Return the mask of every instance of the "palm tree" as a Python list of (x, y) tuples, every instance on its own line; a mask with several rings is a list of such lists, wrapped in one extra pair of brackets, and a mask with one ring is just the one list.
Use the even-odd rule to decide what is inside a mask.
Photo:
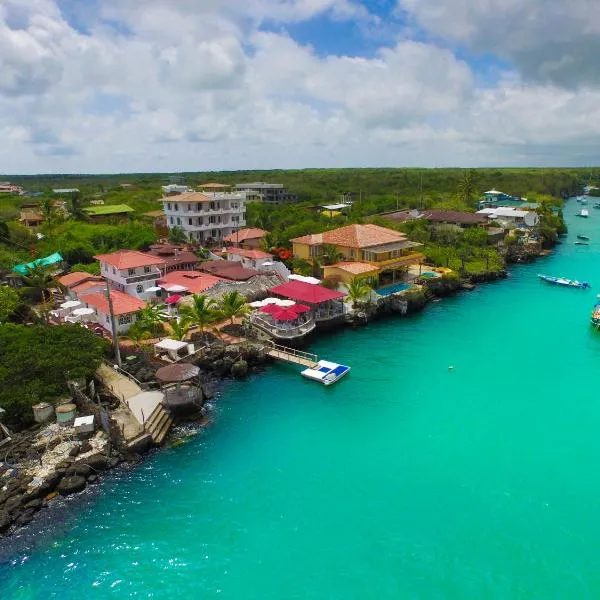
[[(49, 289), (54, 281), (54, 279), (50, 271), (49, 267), (39, 264), (27, 268), (27, 274), (21, 276), (26, 288), (31, 289), (36, 297), (41, 297), (42, 304), (48, 301), (50, 297)], [(46, 291), (49, 294), (46, 296)]]
[(182, 341), (188, 333), (190, 327), (190, 323), (188, 319), (180, 318), (182, 319), (174, 319), (169, 322), (172, 332), (173, 337), (178, 341)]
[(162, 331), (163, 318), (160, 313), (161, 307), (157, 305), (148, 304), (138, 312), (137, 323), (139, 323), (141, 328), (144, 329), (153, 334), (161, 333)]
[(470, 169), (464, 172), (458, 187), (458, 197), (463, 203), (470, 206), (476, 193), (476, 175), (474, 170)]
[(224, 318), (229, 318), (232, 325), (234, 322), (234, 317), (243, 317), (248, 313), (249, 307), (244, 296), (237, 291), (223, 293), (219, 306), (219, 311)]
[(143, 343), (151, 338), (151, 333), (142, 325), (140, 321), (138, 321), (129, 327), (129, 328), (125, 336), (122, 336), (127, 339), (131, 340), (136, 348), (142, 349)]
[(215, 300), (205, 295), (197, 294), (193, 294), (191, 303), (180, 307), (180, 314), (192, 323), (195, 323), (199, 328), (202, 335), (206, 326), (214, 322), (218, 319), (219, 315), (217, 308), (217, 304)]
[(340, 261), (343, 257), (342, 253), (338, 250), (336, 246), (331, 244), (324, 244), (322, 254), (323, 261), (325, 265), (331, 265), (335, 264)]
[(346, 285), (347, 295), (346, 301), (352, 301), (352, 307), (356, 308), (358, 303), (368, 297), (372, 290), (371, 286), (367, 284), (364, 280), (356, 278)]

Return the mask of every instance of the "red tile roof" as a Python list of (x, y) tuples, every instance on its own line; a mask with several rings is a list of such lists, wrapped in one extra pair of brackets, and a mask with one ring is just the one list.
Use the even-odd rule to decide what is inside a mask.
[(192, 293), (200, 293), (212, 287), (225, 279), (197, 271), (173, 271), (168, 273), (156, 283), (159, 285), (164, 285), (168, 287), (172, 285), (180, 285), (185, 287)]
[(78, 297), (85, 294), (86, 292), (89, 293), (88, 290), (95, 288), (104, 284), (104, 280), (101, 278), (94, 278), (70, 287), (71, 291), (77, 295)]
[(165, 261), (161, 258), (137, 251), (131, 250), (121, 250), (109, 254), (97, 255), (94, 258), (99, 261), (104, 262), (120, 270), (124, 269), (148, 266), (160, 265), (164, 265)]
[(407, 239), (405, 235), (390, 229), (371, 224), (353, 224), (319, 234), (308, 235), (290, 240), (294, 243), (311, 245), (328, 244), (359, 249), (403, 241)]
[(209, 202), (213, 199), (200, 192), (186, 192), (181, 194), (180, 194), (163, 198), (160, 199), (160, 202), (192, 202), (190, 203), (199, 202)]
[[(134, 313), (145, 307), (146, 303), (141, 300), (117, 290), (111, 290), (110, 294), (113, 306), (113, 313), (116, 315)], [(82, 301), (90, 307), (94, 308), (105, 314), (109, 314), (109, 310), (108, 301), (104, 293), (97, 292), (85, 295)]]
[(311, 284), (299, 281), (289, 281), (288, 283), (271, 288), (270, 292), (293, 300), (311, 304), (319, 304), (336, 299), (342, 298), (346, 295), (341, 292), (334, 291), (319, 285)]
[(158, 256), (165, 261), (167, 268), (179, 265), (194, 265), (200, 262), (200, 260), (192, 251), (183, 250), (178, 246), (167, 244), (157, 244), (151, 246), (149, 251), (145, 253), (151, 256)]
[(89, 273), (85, 272), (72, 272), (58, 278), (57, 281), (62, 285), (66, 287), (72, 287), (77, 284), (87, 280), (93, 277), (95, 277)]
[(274, 255), (258, 250), (251, 250), (239, 248), (231, 247), (226, 249), (227, 254), (232, 254), (246, 258), (251, 259), (272, 259)]
[(357, 262), (340, 262), (333, 265), (328, 266), (325, 268), (337, 268), (352, 274), (357, 275), (375, 271), (378, 271), (378, 267), (367, 263)]
[(231, 234), (223, 238), (223, 241), (233, 243), (235, 244), (244, 242), (244, 241), (256, 239), (260, 239), (266, 236), (268, 232), (262, 229), (258, 228), (245, 228)]
[(198, 268), (199, 270), (210, 273), (225, 279), (243, 281), (260, 274), (260, 272), (254, 269), (242, 267), (240, 262), (223, 260), (204, 261)]

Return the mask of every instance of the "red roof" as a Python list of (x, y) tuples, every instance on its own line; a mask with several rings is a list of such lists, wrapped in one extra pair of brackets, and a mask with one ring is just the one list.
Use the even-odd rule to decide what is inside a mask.
[(70, 287), (71, 291), (77, 295), (78, 297), (84, 294), (88, 290), (95, 288), (104, 284), (104, 279), (97, 277), (93, 277), (95, 278), (89, 280)]
[(165, 261), (161, 258), (137, 251), (131, 250), (121, 250), (109, 254), (97, 255), (93, 257), (99, 261), (104, 262), (120, 270), (125, 269), (140, 267), (159, 265), (165, 264)]
[(274, 255), (258, 250), (251, 250), (240, 248), (231, 247), (226, 249), (227, 254), (232, 254), (246, 258), (251, 259), (272, 259)]
[(212, 260), (203, 262), (198, 268), (203, 271), (216, 275), (225, 279), (244, 281), (261, 273), (255, 269), (243, 267), (240, 262), (223, 260)]
[[(111, 290), (110, 294), (113, 306), (113, 313), (118, 316), (124, 314), (134, 313), (145, 307), (146, 303), (141, 300), (117, 290)], [(105, 314), (109, 314), (109, 310), (108, 301), (105, 294), (97, 292), (86, 295), (81, 299), (89, 306)]]
[(288, 283), (271, 288), (269, 292), (297, 301), (313, 304), (319, 304), (336, 299), (343, 298), (346, 294), (329, 289), (322, 286), (307, 283), (299, 281), (289, 281)]
[(331, 244), (338, 246), (362, 249), (374, 246), (382, 245), (399, 242), (407, 240), (407, 236), (388, 228), (378, 226), (374, 224), (354, 224), (317, 234), (311, 234), (292, 239), (292, 243), (311, 245)]
[(164, 286), (178, 285), (183, 286), (192, 293), (200, 293), (214, 286), (224, 279), (209, 274), (196, 271), (173, 271), (168, 273), (156, 283)]
[(222, 239), (226, 242), (235, 243), (241, 243), (248, 240), (253, 239), (260, 239), (266, 236), (268, 232), (262, 229), (258, 228), (246, 228), (230, 234)]
[(66, 287), (71, 287), (89, 279), (95, 277), (89, 273), (85, 272), (72, 272), (58, 278), (58, 282), (62, 285)]

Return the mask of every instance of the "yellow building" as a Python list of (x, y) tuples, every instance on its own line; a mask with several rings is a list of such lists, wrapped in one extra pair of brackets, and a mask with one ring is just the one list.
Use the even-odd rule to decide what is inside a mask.
[(292, 240), (294, 255), (312, 263), (314, 259), (322, 260), (325, 246), (333, 246), (341, 256), (341, 260), (335, 264), (324, 267), (324, 277), (336, 279), (341, 283), (348, 283), (356, 278), (366, 278), (379, 285), (395, 282), (410, 265), (419, 263), (425, 258), (423, 254), (415, 250), (420, 244), (411, 241), (403, 234), (390, 229), (371, 224), (361, 225), (355, 224), (318, 234), (306, 235)]

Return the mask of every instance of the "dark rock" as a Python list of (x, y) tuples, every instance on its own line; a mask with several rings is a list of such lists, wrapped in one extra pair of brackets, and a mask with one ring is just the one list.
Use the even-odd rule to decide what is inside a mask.
[(54, 473), (58, 475), (62, 478), (65, 474), (67, 469), (62, 467), (58, 467), (58, 465), (55, 469)]
[(21, 506), (21, 495), (14, 495), (9, 498), (4, 504), (4, 511), (10, 513), (12, 512)]
[(42, 499), (40, 498), (36, 498), (27, 502), (24, 506), (25, 509), (32, 509), (37, 510), (42, 507), (43, 503)]
[(108, 457), (102, 454), (95, 454), (80, 460), (82, 461), (76, 464), (84, 464), (89, 466), (94, 471), (100, 471), (108, 469), (110, 465)]
[(83, 463), (78, 463), (71, 466), (66, 472), (66, 477), (76, 476), (78, 475), (84, 477), (90, 476), (94, 470), (90, 465)]
[(62, 479), (57, 488), (59, 493), (64, 496), (82, 491), (86, 486), (86, 482), (85, 478), (79, 475), (73, 475), (71, 476), (67, 476)]
[(64, 459), (57, 463), (56, 468), (57, 469), (68, 469), (72, 465), (73, 461), (72, 459)]
[(226, 373), (228, 369), (226, 365), (225, 364), (224, 360), (220, 359), (216, 360), (212, 363), (212, 368), (217, 376), (222, 376)]
[(81, 449), (79, 445), (75, 445), (69, 452), (69, 456), (71, 457), (75, 457), (80, 453)]
[(17, 525), (22, 526), (28, 524), (33, 518), (36, 511), (35, 509), (28, 509), (19, 515), (15, 522)]
[(80, 452), (81, 454), (89, 452), (93, 449), (89, 441), (85, 440), (86, 441), (83, 441), (80, 447)]
[(97, 482), (98, 480), (98, 475), (94, 474), (91, 474), (87, 479), (87, 483), (89, 484), (93, 484)]
[(0, 534), (3, 534), (7, 532), (10, 527), (12, 523), (12, 520), (6, 512), (1, 512), (0, 515)]
[(248, 363), (244, 360), (239, 360), (233, 364), (231, 368), (231, 375), (235, 378), (240, 379), (246, 377), (248, 373)]

